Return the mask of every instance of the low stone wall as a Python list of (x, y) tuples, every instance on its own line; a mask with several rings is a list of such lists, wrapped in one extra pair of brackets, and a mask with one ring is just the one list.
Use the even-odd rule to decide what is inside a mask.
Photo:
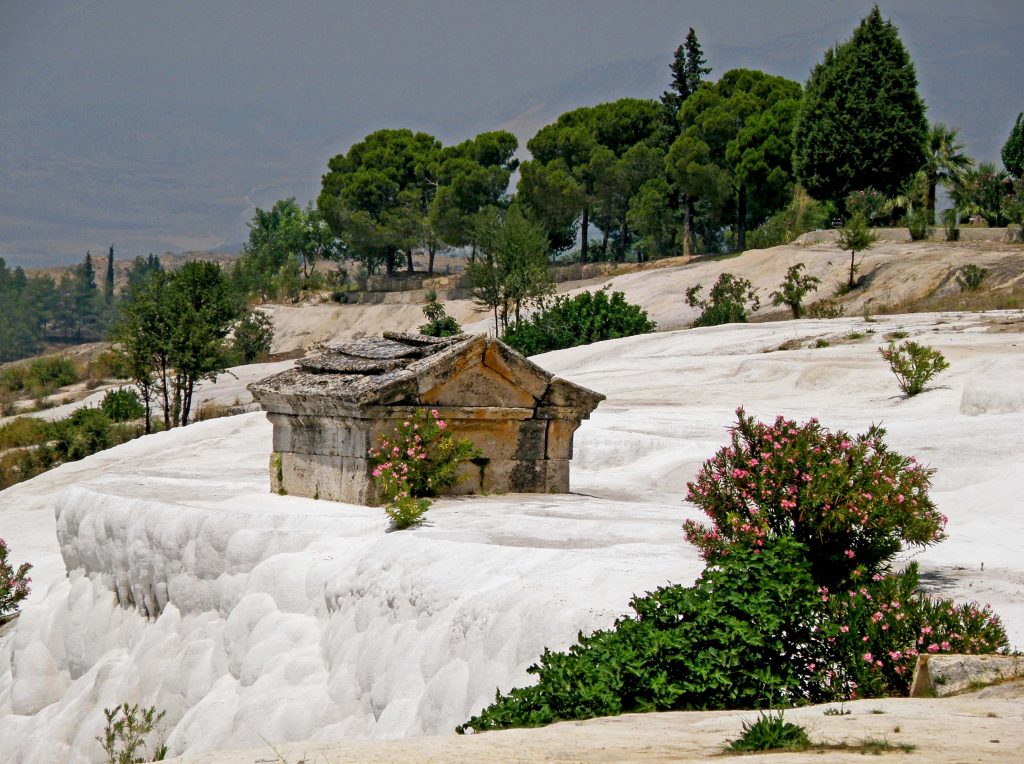
[[(986, 242), (1003, 243), (1024, 241), (1021, 227), (999, 228), (973, 227), (960, 227), (960, 242)], [(807, 232), (796, 239), (793, 243), (807, 245), (823, 243), (833, 243), (838, 239), (839, 231), (834, 229)], [(882, 227), (872, 229), (879, 241), (912, 242), (908, 227)], [(944, 227), (930, 227), (927, 241), (946, 241), (946, 235)]]
[(971, 655), (951, 654), (947, 655), (925, 655), (919, 656), (910, 693), (911, 697), (945, 697), (976, 690), (982, 687), (1024, 677), (1024, 655)]

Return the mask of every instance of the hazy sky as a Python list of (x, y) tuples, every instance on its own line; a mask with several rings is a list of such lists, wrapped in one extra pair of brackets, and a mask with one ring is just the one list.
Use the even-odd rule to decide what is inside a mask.
[[(803, 82), (826, 48), (846, 38), (874, 3), (865, 1), (784, 0), (780, 2), (375, 2), (109, 1), (0, 0), (0, 254), (23, 265), (70, 261), (113, 244), (121, 255), (238, 246), (254, 208), (294, 194), (303, 202), (315, 196), (328, 158), (375, 128), (404, 126), (429, 131), (448, 143), (500, 125), (517, 133), (522, 143), (540, 126), (568, 108), (629, 95), (655, 98), (667, 85), (672, 52), (693, 25), (716, 77), (732, 67), (756, 67)], [(930, 119), (958, 125), (972, 154), (994, 161), (1018, 111), (1024, 110), (1024, 1), (963, 2), (905, 1), (881, 3), (882, 14), (895, 22), (916, 64)]]

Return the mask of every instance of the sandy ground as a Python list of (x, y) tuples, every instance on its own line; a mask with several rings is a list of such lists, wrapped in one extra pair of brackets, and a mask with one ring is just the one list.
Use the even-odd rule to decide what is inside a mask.
[[(757, 719), (757, 712), (677, 712), (637, 714), (578, 722), (566, 722), (535, 730), (509, 730), (469, 736), (435, 736), (402, 741), (351, 741), (344, 744), (311, 742), (171, 759), (174, 764), (269, 764), (273, 762), (308, 764), (500, 762), (530, 764), (537, 762), (618, 762), (708, 762), (713, 761), (859, 763), (865, 761), (864, 742), (880, 741), (893, 747), (888, 755), (900, 762), (926, 763), (949, 762), (1007, 764), (1024, 760), (1024, 684), (1019, 682), (942, 700), (900, 699), (863, 700), (842, 706), (850, 714), (825, 716), (825, 710), (839, 710), (839, 705), (815, 706), (786, 711), (785, 719), (804, 726), (816, 748), (799, 754), (793, 751), (728, 755), (722, 749), (740, 734), (743, 724)], [(843, 743), (853, 749), (841, 750)]]
[[(687, 288), (700, 283), (707, 290), (723, 271), (746, 277), (757, 287), (763, 305), (757, 317), (788, 318), (788, 309), (771, 307), (769, 294), (778, 288), (790, 266), (802, 262), (806, 273), (821, 278), (822, 286), (807, 301), (834, 297), (838, 287), (847, 282), (850, 255), (831, 244), (792, 244), (764, 250), (751, 250), (740, 256), (649, 269), (608, 278), (559, 284), (560, 293), (599, 289), (607, 283), (614, 290), (623, 291), (629, 301), (642, 305), (662, 331), (683, 328), (691, 324), (698, 313), (684, 303)], [(866, 279), (865, 285), (841, 300), (849, 317), (878, 311), (906, 300), (959, 292), (954, 280), (957, 268), (971, 262), (990, 269), (986, 289), (1024, 284), (1024, 244), (960, 242), (881, 242), (857, 256), (858, 276)], [(339, 336), (359, 336), (384, 330), (413, 331), (424, 321), (420, 304), (354, 305), (325, 304), (296, 306), (267, 306), (275, 324), (274, 352), (285, 352)], [(494, 333), (493, 320), (468, 299), (445, 302), (446, 308), (468, 331)]]

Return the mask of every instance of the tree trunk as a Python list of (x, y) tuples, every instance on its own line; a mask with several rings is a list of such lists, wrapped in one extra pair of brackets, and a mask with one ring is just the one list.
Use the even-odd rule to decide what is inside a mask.
[(688, 259), (691, 255), (691, 205), (688, 199), (684, 202), (684, 222), (683, 245), (683, 256)]
[(855, 286), (854, 280), (855, 266), (855, 251), (851, 250), (851, 258), (848, 287), (852, 290)]
[(152, 432), (152, 409), (151, 391), (149, 386), (139, 386), (140, 391), (144, 400), (145, 416), (145, 426), (144, 433), (148, 435)]
[(168, 371), (165, 359), (161, 359), (161, 375), (162, 383), (161, 388), (163, 407), (163, 414), (165, 431), (171, 430), (170, 392), (170, 382), (168, 378)]
[(192, 402), (194, 387), (194, 382), (190, 377), (185, 385), (182, 409), (181, 425), (184, 427), (188, 424)]
[(415, 273), (414, 272), (413, 253), (413, 249), (411, 246), (407, 251), (407, 270), (409, 274)]
[(432, 242), (431, 243), (428, 250), (428, 275), (433, 275), (436, 250), (436, 243)]
[(386, 276), (389, 277), (393, 276), (394, 272), (395, 260), (395, 256), (394, 252), (387, 252), (385, 267), (386, 267)]
[(936, 200), (937, 184), (933, 182), (929, 182), (927, 200), (927, 210), (929, 225), (935, 225), (936, 221)]
[(616, 260), (618, 262), (624, 262), (626, 253), (628, 233), (628, 226), (624, 217), (620, 231), (620, 238)]
[(584, 207), (582, 211), (581, 232), (582, 232), (580, 262), (584, 263), (588, 262), (589, 250), (589, 207)]
[(747, 206), (747, 190), (745, 184), (741, 184), (739, 188), (738, 195), (737, 226), (738, 236), (737, 240), (738, 248), (741, 252), (746, 250), (746, 228)]
[(609, 234), (608, 230), (603, 231), (603, 235), (601, 247), (601, 260), (606, 262), (607, 258), (607, 253), (609, 238)]

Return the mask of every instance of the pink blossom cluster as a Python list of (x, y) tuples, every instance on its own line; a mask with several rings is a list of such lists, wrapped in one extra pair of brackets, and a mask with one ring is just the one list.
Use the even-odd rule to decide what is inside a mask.
[(802, 424), (779, 417), (772, 423), (759, 422), (737, 410), (738, 423), (730, 429), (731, 442), (704, 464), (694, 480), (688, 483), (687, 499), (704, 511), (711, 521), (710, 525), (690, 520), (683, 525), (686, 537), (709, 560), (726, 553), (732, 543), (760, 549), (768, 538), (787, 534), (808, 545), (818, 568), (835, 570), (832, 581), (844, 580), (855, 567), (864, 565), (869, 572), (880, 568), (907, 543), (923, 547), (943, 539), (946, 520), (926, 495), (932, 470), (887, 449), (882, 440), (885, 431), (876, 426), (854, 438), (841, 431), (829, 432), (814, 418)]

